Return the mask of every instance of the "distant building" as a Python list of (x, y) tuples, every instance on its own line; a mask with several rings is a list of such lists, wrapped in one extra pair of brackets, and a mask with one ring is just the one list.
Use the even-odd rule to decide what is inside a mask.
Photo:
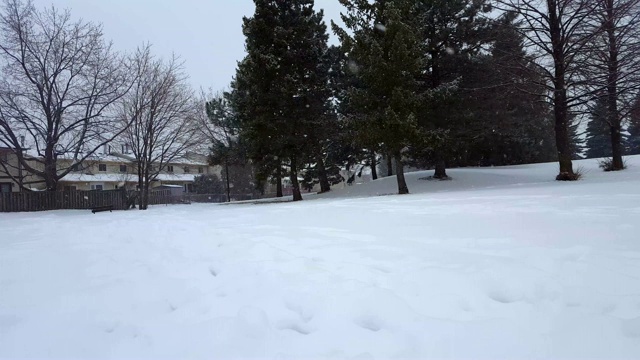
[[(138, 177), (134, 159), (130, 154), (114, 153), (93, 154), (73, 169), (59, 181), (59, 190), (67, 191), (78, 190), (110, 190), (122, 188), (136, 189), (138, 184)], [(168, 185), (181, 187), (183, 192), (192, 192), (195, 178), (199, 175), (220, 175), (220, 168), (216, 166), (210, 166), (206, 161), (206, 157), (188, 154), (183, 159), (175, 160), (164, 165), (159, 174), (151, 180), (151, 188)], [(16, 153), (13, 149), (0, 147), (0, 192), (18, 192), (22, 187), (33, 190), (44, 190), (44, 182), (39, 178), (29, 173), (20, 166)], [(61, 158), (57, 160), (61, 168), (68, 168), (73, 160)], [(24, 150), (25, 156), (31, 156), (35, 168), (42, 165), (34, 161), (37, 157)]]

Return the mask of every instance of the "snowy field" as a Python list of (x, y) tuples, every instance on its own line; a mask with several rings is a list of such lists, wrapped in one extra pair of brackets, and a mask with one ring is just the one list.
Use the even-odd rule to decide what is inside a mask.
[(93, 214), (88, 211), (63, 211), (43, 213), (0, 214), (0, 358), (133, 359), (389, 359), (506, 359), (579, 358), (640, 359), (640, 158), (628, 158), (629, 170), (619, 173), (602, 173), (593, 159), (575, 163), (586, 171), (585, 180), (573, 183), (551, 182), (557, 171), (555, 163), (502, 168), (449, 170), (452, 181), (437, 182), (418, 180), (431, 172), (408, 174), (409, 196), (374, 196), (395, 193), (395, 179), (390, 178), (320, 196), (310, 196), (303, 203), (159, 206), (144, 212), (135, 211)]

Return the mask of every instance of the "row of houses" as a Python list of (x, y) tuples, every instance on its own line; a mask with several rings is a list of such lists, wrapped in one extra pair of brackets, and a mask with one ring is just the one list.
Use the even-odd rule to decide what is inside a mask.
[[(135, 189), (138, 181), (134, 158), (126, 152), (112, 152), (107, 146), (102, 153), (96, 153), (80, 164), (75, 165), (72, 171), (59, 180), (59, 189), (63, 191), (82, 190), (110, 190), (122, 188)], [(207, 165), (206, 157), (193, 154), (188, 154), (182, 158), (165, 164), (158, 174), (152, 181), (152, 188), (170, 188), (174, 191), (192, 192), (195, 179), (198, 175), (220, 175), (220, 167)], [(24, 189), (35, 191), (45, 190), (44, 180), (28, 172), (20, 165), (15, 150), (0, 146), (0, 192), (18, 192)], [(65, 169), (74, 163), (63, 158), (58, 160), (59, 167)], [(36, 159), (38, 155), (23, 151), (28, 156), (32, 159), (28, 164), (38, 166)]]

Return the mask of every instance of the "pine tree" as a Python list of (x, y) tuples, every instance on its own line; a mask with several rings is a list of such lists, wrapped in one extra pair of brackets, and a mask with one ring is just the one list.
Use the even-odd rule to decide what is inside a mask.
[(640, 154), (640, 96), (638, 96), (631, 109), (629, 116), (629, 124), (627, 128), (629, 135), (627, 142), (627, 153), (630, 155), (635, 155)]
[(322, 157), (316, 141), (324, 137), (315, 130), (319, 127), (318, 121), (327, 119), (327, 105), (329, 93), (324, 87), (328, 87), (326, 67), (323, 67), (323, 59), (327, 53), (327, 35), (322, 12), (314, 11), (314, 0), (298, 0), (282, 1), (254, 0), (256, 7), (253, 17), (244, 19), (243, 31), (246, 37), (247, 56), (239, 65), (232, 87), (231, 100), (240, 120), (242, 137), (248, 142), (250, 158), (258, 165), (260, 178), (265, 179), (274, 174), (279, 185), (283, 164), (288, 170), (293, 188), (294, 201), (302, 200), (298, 178), (300, 170), (309, 159), (314, 157), (319, 164)]
[(467, 60), (476, 55), (485, 41), (485, 33), (488, 22), (482, 14), (490, 10), (489, 2), (484, 0), (416, 0), (414, 10), (415, 28), (419, 30), (425, 56), (420, 78), (422, 94), (426, 94), (418, 115), (420, 127), (423, 133), (423, 138), (427, 140), (423, 145), (427, 148), (427, 156), (431, 157), (435, 167), (434, 178), (447, 179), (446, 164), (456, 151), (455, 146), (459, 137), (456, 131), (465, 129), (464, 121), (465, 115), (460, 101), (459, 83), (463, 70), (469, 65)]
[(569, 143), (569, 147), (571, 155), (571, 160), (575, 160), (584, 159), (583, 155), (586, 147), (583, 140), (582, 135), (579, 131), (579, 127), (580, 123), (571, 117), (570, 118), (568, 129)]
[(591, 112), (591, 116), (586, 129), (586, 151), (585, 156), (588, 158), (610, 157), (612, 153), (611, 147), (610, 130), (607, 119), (608, 110), (608, 106), (605, 96), (596, 100), (594, 107)]
[(462, 72), (461, 87), (465, 90), (460, 92), (460, 106), (464, 111), (461, 117), (461, 125), (456, 132), (458, 143), (456, 157), (450, 160), (461, 166), (510, 165), (554, 160), (555, 149), (550, 106), (543, 101), (546, 91), (545, 87), (539, 85), (539, 79), (543, 76), (524, 49), (522, 37), (517, 30), (516, 16), (512, 13), (507, 13), (493, 22), (487, 38), (493, 43), (488, 54), (477, 54), (468, 60)]
[(344, 48), (349, 53), (352, 70), (357, 78), (357, 85), (350, 88), (347, 96), (354, 111), (350, 118), (361, 144), (379, 144), (396, 159), (396, 169), (399, 194), (407, 194), (408, 190), (404, 176), (403, 150), (415, 139), (417, 125), (416, 110), (419, 99), (416, 94), (418, 89), (416, 80), (421, 68), (421, 48), (418, 34), (412, 22), (411, 12), (414, 2), (410, 0), (377, 1), (370, 5), (367, 1), (352, 0), (344, 0), (340, 2), (348, 8), (348, 14), (343, 16), (343, 20), (352, 35), (334, 25), (334, 29), (341, 39)]

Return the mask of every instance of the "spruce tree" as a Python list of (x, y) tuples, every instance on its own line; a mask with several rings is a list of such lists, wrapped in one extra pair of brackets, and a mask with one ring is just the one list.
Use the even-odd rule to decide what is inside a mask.
[(640, 96), (638, 96), (631, 109), (629, 116), (629, 124), (627, 128), (627, 131), (629, 134), (627, 142), (627, 153), (630, 155), (636, 155), (640, 154)]
[(510, 165), (554, 160), (555, 148), (553, 136), (553, 128), (550, 107), (543, 100), (547, 89), (539, 84), (539, 79), (543, 76), (524, 49), (522, 36), (517, 30), (516, 16), (512, 13), (506, 13), (492, 23), (487, 39), (491, 41), (490, 53), (477, 54), (467, 60), (463, 70), (460, 85), (464, 90), (459, 92), (461, 112), (460, 122), (456, 132), (458, 143), (454, 158), (450, 159), (454, 165), (463, 166)]
[(259, 173), (263, 180), (274, 175), (279, 184), (283, 166), (288, 170), (292, 186), (294, 201), (302, 200), (298, 178), (300, 170), (309, 159), (314, 157), (320, 163), (320, 150), (316, 144), (323, 136), (317, 132), (318, 122), (326, 119), (329, 92), (322, 87), (328, 87), (326, 67), (323, 67), (323, 60), (327, 53), (327, 35), (322, 12), (314, 11), (314, 0), (296, 0), (282, 1), (254, 0), (256, 8), (253, 16), (244, 20), (243, 31), (246, 37), (247, 56), (239, 65), (232, 87), (234, 93), (231, 98), (241, 124), (241, 136), (247, 141), (250, 156), (259, 167)]
[(343, 21), (353, 35), (342, 29), (334, 27), (350, 57), (352, 70), (356, 75), (358, 84), (349, 90), (347, 96), (352, 107), (358, 109), (349, 117), (357, 132), (357, 136), (363, 144), (379, 144), (396, 159), (396, 170), (399, 195), (408, 193), (408, 189), (404, 176), (403, 150), (414, 141), (417, 127), (416, 109), (419, 99), (417, 95), (418, 87), (417, 79), (421, 67), (421, 47), (418, 34), (414, 26), (411, 11), (415, 2), (411, 0), (399, 0), (377, 1), (370, 5), (367, 1), (345, 0), (341, 3), (349, 9), (347, 15), (343, 15)]
[(465, 115), (463, 107), (460, 102), (459, 83), (463, 71), (468, 64), (467, 60), (477, 54), (486, 40), (485, 32), (489, 21), (481, 15), (491, 10), (487, 0), (416, 0), (414, 6), (414, 27), (419, 30), (424, 52), (424, 59), (420, 79), (422, 93), (426, 95), (418, 113), (420, 128), (423, 133), (423, 138), (428, 140), (425, 144), (428, 150), (427, 154), (432, 157), (435, 167), (434, 178), (447, 178), (446, 163), (454, 154), (458, 137), (457, 130), (465, 130), (464, 119)]
[(612, 153), (611, 149), (610, 128), (607, 120), (608, 106), (605, 96), (596, 100), (594, 107), (591, 112), (591, 115), (586, 130), (586, 151), (585, 156), (588, 158), (610, 157)]

